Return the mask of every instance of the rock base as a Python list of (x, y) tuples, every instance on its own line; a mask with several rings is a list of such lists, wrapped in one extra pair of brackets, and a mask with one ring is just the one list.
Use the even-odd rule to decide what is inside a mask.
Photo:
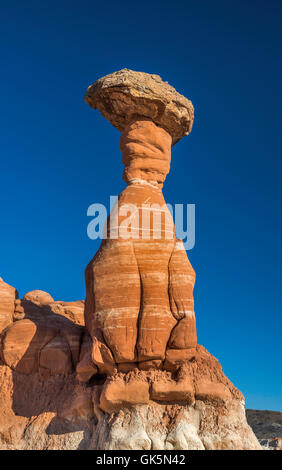
[[(73, 450), (77, 449), (110, 450), (213, 450), (240, 449), (244, 450), (261, 449), (260, 445), (252, 430), (247, 423), (243, 396), (224, 375), (217, 360), (202, 347), (198, 346), (190, 361), (176, 372), (156, 370), (146, 371), (134, 370), (128, 373), (117, 372), (109, 378), (97, 375), (87, 384), (79, 383), (74, 373), (66, 376), (58, 375), (43, 377), (38, 372), (27, 376), (11, 369), (5, 365), (0, 366), (0, 449), (34, 450), (41, 449)], [(205, 361), (209, 362), (209, 367), (202, 368)]]
[(200, 401), (196, 401), (193, 405), (167, 405), (153, 404), (137, 406), (130, 408), (125, 408), (109, 416), (105, 414), (101, 416), (96, 428), (96, 432), (92, 442), (92, 448), (102, 450), (216, 450), (257, 450), (261, 448), (253, 432), (246, 421), (244, 403), (237, 400), (231, 400), (221, 405), (220, 414), (217, 406)]
[(137, 364), (120, 362), (107, 371), (105, 375), (92, 362), (92, 341), (83, 324), (83, 302), (55, 302), (47, 292), (32, 291), (19, 300), (15, 289), (0, 281), (0, 307), (2, 298), (4, 307), (0, 311), (0, 450), (73, 450), (77, 449), (110, 450), (139, 450), (242, 449), (261, 449), (260, 445), (246, 421), (243, 396), (226, 377), (219, 362), (203, 347), (199, 345), (182, 349), (167, 348), (164, 361), (146, 361), (146, 367), (137, 368)]

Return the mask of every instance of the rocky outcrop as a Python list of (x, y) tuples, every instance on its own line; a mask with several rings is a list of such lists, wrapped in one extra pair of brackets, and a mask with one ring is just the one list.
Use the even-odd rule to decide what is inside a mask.
[(16, 299), (13, 315), (15, 321), (24, 319), (25, 318), (39, 320), (47, 315), (55, 313), (68, 319), (78, 325), (84, 325), (84, 301), (67, 302), (61, 301), (54, 301), (50, 294), (39, 290), (34, 290), (24, 295), (23, 299)]
[(137, 366), (141, 370), (165, 368), (168, 363), (166, 356), (170, 350), (179, 351), (179, 359), (185, 351), (197, 345), (196, 323), (194, 311), (193, 289), (195, 280), (195, 273), (189, 261), (181, 240), (176, 239), (172, 217), (164, 200), (161, 188), (170, 168), (171, 145), (191, 130), (193, 119), (193, 108), (192, 103), (158, 77), (126, 70), (122, 70), (99, 80), (87, 90), (85, 99), (92, 107), (96, 108), (122, 132), (120, 143), (125, 170), (123, 176), (128, 185), (119, 197), (117, 206), (113, 209), (108, 221), (106, 235), (99, 250), (87, 267), (85, 272), (86, 286), (85, 322), (93, 341), (92, 360), (100, 373), (111, 375), (115, 367), (125, 372)]
[[(170, 168), (171, 146), (191, 130), (194, 116), (192, 103), (159, 78), (125, 69), (100, 79), (88, 88), (84, 101), (97, 110), (121, 131), (120, 147), (125, 168), (123, 178), (128, 185), (122, 193), (108, 220), (101, 246), (85, 270), (86, 288), (85, 323), (93, 342), (91, 358), (99, 373), (108, 376), (105, 384), (95, 396), (104, 415), (111, 415), (110, 427), (104, 417), (98, 418), (100, 429), (95, 448), (116, 449), (132, 448), (145, 449), (190, 449), (261, 448), (245, 420), (242, 395), (228, 381), (216, 359), (197, 343), (193, 293), (195, 273), (189, 261), (181, 240), (176, 239), (173, 221), (162, 194), (162, 186)], [(170, 412), (167, 426), (162, 417), (168, 404)], [(107, 437), (103, 440), (103, 428)]]
[[(142, 370), (132, 364), (131, 369), (113, 366), (112, 370), (105, 370), (106, 375), (98, 374), (98, 367), (93, 364), (91, 353), (92, 349), (92, 340), (86, 328), (54, 312), (54, 300), (45, 292), (28, 293), (19, 303), (14, 304), (15, 312), (22, 303), (25, 317), (20, 320), (12, 313), (13, 322), (5, 328), (0, 337), (0, 348), (2, 365), (0, 361), (0, 449), (173, 449), (254, 449), (261, 448), (246, 422), (243, 397), (225, 376), (218, 361), (200, 345), (183, 351), (182, 360), (170, 352), (179, 350), (168, 349), (166, 355), (167, 370)], [(101, 346), (97, 353), (104, 357), (105, 352)]]
[(192, 128), (194, 116), (194, 109), (191, 102), (158, 76), (126, 69), (122, 69), (97, 80), (94, 84), (89, 87), (85, 96), (85, 101), (92, 107), (99, 110), (104, 117), (112, 123), (119, 131), (123, 132), (129, 120), (138, 116), (146, 117), (165, 130), (171, 135), (173, 144), (180, 140), (184, 135), (188, 135)]
[[(78, 383), (74, 373), (65, 376), (59, 374), (45, 376), (35, 373), (26, 376), (4, 365), (0, 366), (0, 449), (51, 449), (152, 450), (260, 449), (260, 445), (246, 421), (243, 397), (225, 376), (218, 361), (199, 345), (195, 357), (186, 368), (176, 374), (159, 370), (153, 371), (141, 371), (137, 369), (125, 374), (117, 371), (109, 378), (98, 377), (88, 386)], [(203, 374), (202, 366), (210, 364), (210, 375)], [(199, 390), (198, 383), (204, 384)]]
[(34, 290), (25, 294), (23, 298), (23, 301), (27, 301), (37, 305), (40, 306), (48, 305), (54, 302), (54, 300), (49, 293), (39, 290)]
[[(15, 371), (5, 365), (0, 365), (0, 450), (58, 450), (83, 449), (87, 447), (92, 434), (91, 421), (91, 413), (89, 412), (85, 421), (83, 413), (78, 411), (78, 405), (73, 404), (81, 392), (75, 378), (74, 374), (67, 376), (58, 375), (49, 377), (43, 380), (37, 372), (28, 376)], [(67, 407), (69, 414), (65, 415)]]
[[(28, 375), (38, 373), (43, 377), (60, 374), (65, 376), (73, 373), (80, 359), (81, 344), (85, 330), (81, 324), (84, 307), (84, 302), (55, 302), (49, 294), (43, 291), (33, 291), (24, 295), (23, 299), (15, 299), (15, 290), (6, 284), (5, 291), (14, 294), (10, 301), (9, 324), (4, 328), (0, 337), (0, 356), (3, 362), (13, 370), (22, 374)], [(6, 309), (7, 302), (2, 302)]]
[(157, 187), (161, 188), (166, 177), (170, 170), (171, 150), (171, 136), (163, 129), (148, 119), (139, 117), (138, 120), (134, 120), (127, 125), (124, 130), (120, 142), (120, 146), (122, 153), (122, 160), (125, 167), (123, 178), (127, 184), (137, 181), (145, 181)]
[(2, 317), (5, 321), (0, 341), (0, 449), (90, 449), (113, 450), (135, 449), (148, 450), (260, 449), (260, 445), (246, 421), (243, 396), (225, 376), (217, 359), (197, 343), (193, 293), (195, 275), (181, 240), (176, 239), (172, 217), (163, 197), (162, 186), (170, 168), (171, 146), (190, 132), (193, 121), (193, 104), (158, 77), (125, 69), (99, 80), (88, 89), (85, 99), (122, 132), (121, 140), (126, 186), (109, 217), (100, 249), (87, 266), (85, 273), (87, 295), (84, 308), (83, 302), (57, 302), (47, 293), (40, 291), (29, 292), (21, 300), (17, 299), (15, 290), (5, 285), (0, 293), (6, 306)]
[(9, 325), (13, 322), (13, 316), (15, 308), (15, 302), (18, 296), (17, 290), (3, 281), (0, 277), (0, 333)]
[[(93, 342), (86, 328), (53, 311), (54, 301), (46, 292), (29, 293), (20, 301), (24, 307), (24, 318), (20, 320), (13, 315), (14, 321), (4, 329), (0, 337), (0, 350), (2, 362), (0, 366), (0, 449), (166, 449), (256, 449), (260, 447), (246, 421), (242, 394), (226, 378), (218, 361), (201, 346), (183, 350), (182, 359), (175, 354), (178, 350), (168, 349), (166, 355), (166, 370), (142, 370), (132, 363), (130, 372), (127, 366), (117, 368), (115, 363), (103, 372), (107, 375), (98, 374), (98, 367), (94, 365), (91, 354)], [(100, 364), (111, 363), (104, 360), (106, 352), (97, 344), (96, 360), (100, 354)], [(16, 303), (14, 307), (16, 312), (20, 304)]]

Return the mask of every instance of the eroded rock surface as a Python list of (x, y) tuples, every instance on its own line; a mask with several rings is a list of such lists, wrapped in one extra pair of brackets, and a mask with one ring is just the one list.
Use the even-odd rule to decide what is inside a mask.
[(195, 275), (181, 240), (177, 240), (172, 217), (162, 194), (162, 186), (170, 168), (171, 146), (191, 131), (193, 120), (193, 104), (154, 74), (150, 75), (124, 69), (99, 80), (88, 89), (85, 99), (122, 132), (120, 145), (123, 156), (125, 188), (109, 217), (101, 247), (85, 270), (87, 296), (84, 302), (59, 302), (43, 291), (31, 291), (19, 300), (15, 290), (1, 281), (0, 286), (0, 449), (89, 449), (118, 450), (260, 449), (260, 445), (246, 421), (243, 396), (228, 380), (216, 358), (197, 343), (193, 293)]
[(84, 300), (71, 302), (59, 301), (54, 301), (50, 294), (46, 292), (38, 290), (34, 290), (24, 295), (23, 299), (16, 299), (13, 317), (14, 321), (24, 319), (39, 320), (51, 314), (57, 314), (66, 318), (79, 325), (84, 325)]
[(18, 297), (18, 294), (16, 289), (3, 281), (0, 277), (0, 334), (7, 326), (13, 322), (13, 318), (15, 307), (15, 302)]
[(165, 179), (170, 170), (171, 146), (191, 131), (194, 115), (193, 104), (158, 76), (124, 69), (100, 79), (88, 88), (84, 101), (97, 110), (122, 132), (120, 143), (124, 168), (123, 178), (128, 185), (119, 197), (117, 205), (113, 208), (106, 227), (106, 235), (98, 251), (85, 270), (86, 288), (85, 323), (93, 342), (92, 359), (100, 374), (112, 375), (115, 368), (124, 372), (130, 371), (137, 366), (140, 370), (160, 369), (170, 364), (166, 359), (167, 350), (179, 351), (179, 361), (185, 351), (196, 347), (197, 341), (193, 294), (195, 273), (189, 261), (181, 240), (176, 239), (172, 217), (163, 197), (162, 188)]
[(260, 446), (254, 434), (246, 422), (244, 404), (234, 400), (221, 404), (220, 419), (218, 419), (219, 408), (211, 403), (196, 400), (194, 406), (173, 404), (166, 405), (154, 404), (140, 405), (130, 409), (124, 408), (111, 416), (110, 425), (104, 414), (97, 427), (99, 431), (95, 441), (95, 448), (110, 450), (219, 450), (259, 450)]
[[(93, 362), (93, 341), (86, 328), (55, 312), (53, 307), (55, 302), (47, 293), (34, 291), (13, 306), (15, 311), (11, 313), (12, 322), (5, 328), (0, 336), (0, 449), (34, 450), (39, 449), (192, 449), (253, 449), (261, 448), (246, 421), (242, 394), (226, 378), (218, 361), (200, 345), (184, 350), (181, 360), (175, 353), (182, 350), (167, 349), (165, 359), (167, 370), (155, 369), (141, 371), (135, 363), (120, 363), (117, 368), (115, 361), (105, 360), (108, 351), (96, 343), (95, 357), (100, 365), (108, 364), (103, 374)], [(19, 306), (24, 306), (24, 319), (18, 319), (15, 313)]]
[[(89, 386), (78, 383), (74, 372), (64, 376), (59, 374), (44, 377), (36, 372), (27, 376), (13, 370), (9, 366), (0, 365), (0, 449), (78, 449), (123, 450), (187, 450), (260, 449), (260, 445), (246, 420), (243, 396), (226, 378), (217, 360), (200, 346), (194, 360), (176, 373), (158, 370), (141, 371), (137, 368), (126, 374), (116, 371), (113, 376), (107, 378), (99, 377)], [(210, 363), (210, 375), (203, 374), (201, 354), (205, 354), (205, 361)], [(199, 394), (197, 385), (204, 382), (204, 393)]]
[(147, 117), (156, 124), (164, 129), (171, 135), (173, 144), (180, 140), (184, 135), (188, 135), (192, 128), (194, 116), (194, 109), (191, 102), (158, 76), (126, 69), (122, 69), (97, 80), (94, 84), (89, 87), (85, 96), (85, 101), (92, 107), (99, 110), (104, 117), (112, 123), (119, 131), (123, 132), (129, 121), (138, 116)]
[[(26, 293), (22, 299), (17, 299), (16, 290), (4, 283), (6, 296), (0, 304), (5, 312), (9, 311), (9, 323), (7, 321), (0, 337), (0, 357), (5, 364), (15, 371), (26, 375), (39, 373), (44, 377), (57, 374), (66, 375), (73, 373), (80, 359), (81, 344), (85, 330), (83, 326), (84, 302), (57, 302), (46, 292), (37, 290)], [(8, 291), (10, 298), (6, 295)]]
[(166, 350), (179, 351), (179, 359), (185, 351), (197, 345), (196, 323), (194, 311), (193, 289), (195, 281), (195, 273), (189, 261), (181, 240), (176, 239), (173, 221), (164, 199), (161, 188), (164, 180), (169, 170), (171, 138), (167, 132), (148, 119), (139, 118), (126, 127), (121, 139), (121, 146), (125, 168), (125, 179), (128, 185), (119, 197), (117, 207), (113, 208), (107, 224), (107, 235), (98, 251), (87, 267), (85, 274), (87, 294), (85, 308), (85, 322), (93, 341), (92, 359), (101, 374), (111, 374), (116, 366), (127, 372), (137, 365), (142, 370), (166, 367)]

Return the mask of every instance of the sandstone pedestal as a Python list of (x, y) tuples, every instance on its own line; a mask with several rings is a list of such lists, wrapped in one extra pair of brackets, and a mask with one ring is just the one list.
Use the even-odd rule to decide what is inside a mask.
[[(109, 377), (94, 397), (99, 400), (98, 433), (94, 448), (105, 449), (227, 449), (261, 448), (246, 422), (243, 396), (225, 377), (217, 360), (197, 344), (193, 294), (195, 275), (181, 241), (176, 239), (173, 223), (162, 194), (162, 187), (170, 168), (171, 147), (192, 129), (194, 114), (193, 104), (157, 76), (125, 69), (102, 78), (88, 88), (85, 99), (90, 106), (96, 109), (121, 132), (120, 145), (124, 167), (123, 178), (128, 185), (118, 199), (118, 209), (114, 208), (107, 224), (107, 235), (98, 251), (87, 267), (85, 274), (87, 294), (85, 306), (86, 326), (92, 339), (92, 360), (99, 373)], [(157, 238), (151, 219), (158, 217)], [(130, 226), (123, 225), (130, 212)], [(144, 230), (144, 220), (150, 221)], [(147, 203), (148, 211), (143, 211)]]
[(260, 445), (246, 420), (243, 396), (229, 381), (224, 374), (218, 361), (201, 346), (197, 346), (191, 359), (176, 373), (161, 370), (141, 371), (137, 368), (125, 374), (117, 371), (106, 379), (101, 377), (86, 387), (77, 381), (74, 373), (42, 376), (37, 372), (27, 375), (0, 364), (0, 450), (73, 450), (77, 449), (100, 450), (247, 450), (260, 449)]
[[(101, 79), (88, 88), (85, 99), (88, 104), (97, 109), (116, 127), (122, 132), (120, 143), (122, 158), (125, 167), (123, 177), (127, 186), (118, 198), (118, 208), (114, 208), (107, 224), (107, 236), (103, 241), (99, 250), (86, 268), (85, 274), (87, 295), (85, 306), (85, 316), (86, 326), (93, 340), (92, 359), (100, 374), (111, 375), (115, 368), (126, 373), (136, 367), (142, 370), (166, 368), (166, 353), (168, 349), (182, 352), (196, 346), (197, 341), (193, 294), (195, 273), (189, 261), (181, 240), (176, 239), (173, 221), (162, 194), (162, 186), (170, 168), (171, 146), (190, 132), (193, 123), (194, 111), (192, 103), (157, 76), (124, 69)], [(130, 216), (130, 224), (125, 224)]]
[(84, 309), (84, 302), (55, 302), (49, 294), (36, 290), (18, 299), (16, 290), (0, 280), (0, 449), (54, 449), (149, 450), (260, 449), (260, 445), (246, 421), (243, 396), (228, 380), (217, 360), (197, 343), (193, 293), (195, 274), (181, 240), (177, 240), (173, 222), (162, 193), (162, 187), (170, 168), (171, 146), (191, 131), (194, 114), (193, 104), (157, 76), (125, 69), (100, 79), (88, 88), (85, 99), (90, 106), (98, 109), (122, 133), (120, 142), (126, 186), (108, 220), (106, 234), (100, 248), (87, 267), (85, 273), (87, 295)]
[(244, 399), (242, 395), (225, 376), (218, 361), (201, 346), (197, 346), (192, 356), (175, 373), (162, 370), (141, 371), (137, 369), (127, 374), (117, 373), (108, 379), (95, 396), (99, 401), (99, 408), (102, 413), (97, 414), (97, 435), (92, 444), (97, 449), (120, 450), (130, 449), (145, 450), (229, 450), (234, 449), (251, 450), (260, 449), (260, 445), (246, 421)]

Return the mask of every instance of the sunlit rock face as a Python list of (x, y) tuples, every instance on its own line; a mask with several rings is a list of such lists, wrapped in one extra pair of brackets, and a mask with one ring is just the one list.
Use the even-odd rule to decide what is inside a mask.
[(101, 79), (89, 88), (85, 100), (92, 106), (99, 109), (104, 116), (122, 132), (120, 143), (122, 158), (125, 167), (123, 177), (128, 185), (119, 197), (118, 206), (114, 208), (107, 224), (107, 236), (103, 241), (99, 250), (87, 267), (85, 276), (87, 293), (85, 309), (86, 325), (93, 340), (92, 358), (100, 373), (110, 374), (117, 368), (125, 372), (137, 367), (143, 370), (165, 368), (167, 350), (184, 350), (195, 347), (197, 342), (193, 295), (195, 275), (181, 241), (176, 239), (173, 221), (162, 194), (162, 186), (170, 167), (172, 144), (191, 131), (193, 120), (193, 104), (158, 77), (131, 71), (124, 70)]
[[(97, 448), (119, 449), (124, 448), (154, 448), (158, 449), (181, 448), (193, 449), (214, 448), (260, 448), (245, 420), (242, 394), (225, 377), (217, 360), (197, 344), (193, 294), (195, 275), (181, 240), (176, 239), (173, 221), (162, 194), (162, 186), (170, 169), (171, 146), (191, 131), (194, 114), (193, 104), (158, 77), (125, 69), (100, 79), (87, 89), (85, 100), (90, 106), (100, 111), (121, 133), (120, 145), (124, 167), (123, 178), (127, 184), (109, 218), (101, 246), (87, 267), (85, 274), (87, 294), (85, 308), (85, 323), (93, 342), (91, 358), (99, 373), (109, 377), (96, 396), (101, 411), (100, 422), (107, 427), (101, 416), (112, 414), (116, 415), (103, 441), (102, 431), (96, 443)], [(167, 430), (163, 416), (165, 404), (171, 403), (169, 423), (177, 415), (174, 427)], [(240, 437), (234, 438), (238, 419), (242, 424)], [(151, 430), (148, 415), (156, 425), (157, 433)]]
[(15, 308), (15, 302), (18, 296), (18, 294), (15, 288), (6, 283), (0, 277), (0, 333), (9, 325), (13, 322), (13, 316)]

